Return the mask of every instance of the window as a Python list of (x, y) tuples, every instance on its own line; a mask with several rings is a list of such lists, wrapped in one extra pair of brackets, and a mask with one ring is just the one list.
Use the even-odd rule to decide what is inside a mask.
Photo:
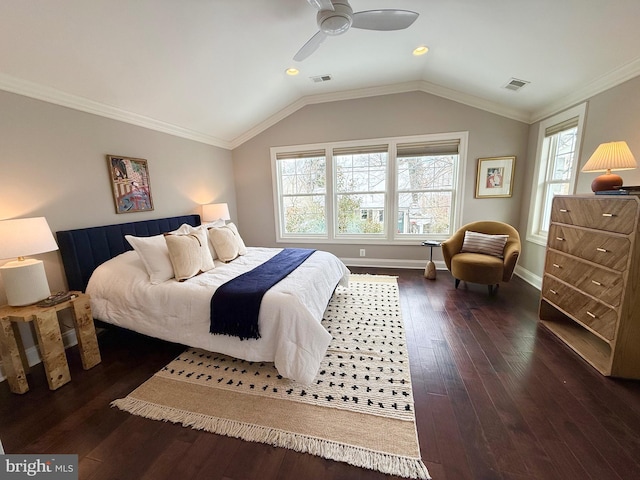
[(277, 236), (278, 241), (339, 241), (345, 243), (398, 243), (415, 244), (416, 239), (443, 239), (451, 235), (455, 230), (459, 216), (460, 193), (466, 154), (467, 132), (454, 133), (291, 147), (275, 147), (271, 149)]
[(459, 157), (458, 150), (459, 142), (436, 143), (438, 142), (418, 144), (414, 143), (397, 144), (397, 201), (399, 216), (397, 230), (398, 235), (413, 234), (438, 234), (445, 237), (451, 234), (454, 221), (453, 201), (455, 190), (455, 175)]
[(385, 232), (385, 208), (387, 201), (387, 184), (389, 157), (387, 144), (375, 146), (333, 149), (333, 163), (335, 167), (334, 184), (337, 219), (336, 236), (363, 235), (370, 235), (382, 236)]
[(282, 213), (282, 227), (284, 235), (326, 235), (327, 231), (326, 220), (326, 160), (324, 150), (319, 151), (293, 152), (277, 157), (278, 174), (280, 198), (280, 209)]
[(537, 161), (536, 166), (537, 172), (534, 176), (536, 183), (533, 190), (534, 196), (531, 206), (532, 210), (529, 225), (528, 240), (544, 245), (548, 234), (553, 196), (560, 194), (572, 194), (575, 190), (581, 133), (586, 107), (586, 103), (541, 122), (540, 127), (536, 157)]

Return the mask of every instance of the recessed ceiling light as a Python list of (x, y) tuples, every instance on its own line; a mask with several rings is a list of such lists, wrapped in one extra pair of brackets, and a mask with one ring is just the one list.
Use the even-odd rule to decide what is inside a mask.
[(287, 75), (294, 76), (299, 74), (300, 73), (298, 69), (294, 68), (289, 68), (285, 71)]
[(416, 48), (412, 52), (414, 56), (420, 56), (426, 54), (429, 50), (430, 49), (426, 46), (420, 46)]

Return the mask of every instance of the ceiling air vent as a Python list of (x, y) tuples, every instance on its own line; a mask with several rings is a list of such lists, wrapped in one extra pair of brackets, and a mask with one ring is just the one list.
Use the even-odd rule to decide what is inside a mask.
[(523, 87), (529, 83), (531, 83), (528, 81), (514, 78), (510, 78), (509, 82), (503, 87), (509, 90), (516, 91), (520, 90)]
[(331, 75), (327, 74), (326, 75), (322, 75), (310, 77), (313, 82), (315, 83), (319, 83), (328, 81), (332, 79)]

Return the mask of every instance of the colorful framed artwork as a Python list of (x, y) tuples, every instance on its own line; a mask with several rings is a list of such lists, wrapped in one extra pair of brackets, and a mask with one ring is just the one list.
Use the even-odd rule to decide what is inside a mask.
[(154, 209), (151, 193), (150, 182), (147, 160), (111, 155), (107, 155), (115, 206), (117, 214), (135, 212), (150, 211)]
[(477, 167), (476, 198), (511, 197), (512, 195), (513, 178), (516, 156), (506, 156), (503, 157), (479, 158)]

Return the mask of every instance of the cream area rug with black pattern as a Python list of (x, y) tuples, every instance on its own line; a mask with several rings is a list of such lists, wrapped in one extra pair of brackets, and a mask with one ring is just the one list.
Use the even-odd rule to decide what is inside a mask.
[(308, 386), (280, 377), (272, 363), (249, 362), (192, 348), (188, 349), (124, 399), (115, 400), (112, 405), (133, 414), (156, 420), (170, 421), (201, 430), (291, 449), (402, 477), (428, 479), (429, 474), (421, 459), (417, 436), (407, 348), (395, 277), (371, 275), (351, 275), (348, 287), (337, 287), (321, 321), (333, 338), (314, 382)]

